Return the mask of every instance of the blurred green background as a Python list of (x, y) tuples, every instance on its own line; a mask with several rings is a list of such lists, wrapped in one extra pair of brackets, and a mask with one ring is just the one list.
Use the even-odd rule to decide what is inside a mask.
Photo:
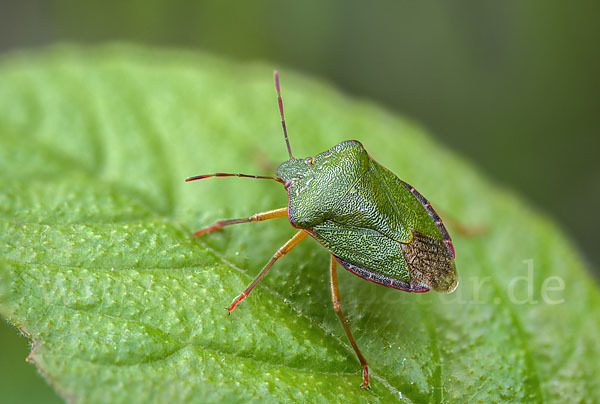
[[(375, 3), (343, 0), (291, 2), (277, 1), (247, 2), (171, 2), (162, 0), (89, 2), (51, 0), (22, 2), (0, 1), (0, 53), (65, 41), (90, 44), (118, 40), (131, 41), (157, 46), (173, 46), (197, 49), (243, 61), (262, 60), (276, 68), (292, 69), (333, 82), (348, 95), (371, 99), (423, 125), (444, 144), (473, 161), (489, 177), (526, 197), (530, 202), (557, 219), (596, 270), (600, 263), (598, 228), (600, 224), (600, 168), (597, 157), (600, 146), (600, 23), (600, 1), (584, 0), (568, 3), (560, 1), (474, 1), (452, 2), (382, 1)], [(10, 372), (19, 379), (0, 377), (0, 388), (8, 402), (49, 402), (57, 398), (24, 360), (29, 350), (27, 341), (3, 322), (0, 328), (0, 373)]]

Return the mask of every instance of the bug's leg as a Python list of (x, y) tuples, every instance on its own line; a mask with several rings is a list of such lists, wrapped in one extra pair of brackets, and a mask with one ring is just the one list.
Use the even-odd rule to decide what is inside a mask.
[(278, 209), (257, 213), (249, 217), (245, 218), (228, 219), (224, 220), (218, 220), (214, 225), (203, 228), (196, 231), (194, 233), (195, 236), (208, 232), (219, 229), (225, 226), (234, 224), (252, 222), (257, 221), (261, 221), (278, 217), (287, 216), (288, 214), (288, 207), (284, 207)]
[(256, 278), (249, 284), (247, 288), (243, 290), (241, 294), (234, 298), (232, 303), (225, 309), (230, 313), (241, 300), (248, 296), (251, 291), (277, 260), (282, 257), (307, 235), (307, 234), (304, 230), (300, 230), (289, 240), (281, 247), (278, 249), (269, 261), (263, 268)]
[(485, 223), (464, 223), (459, 219), (443, 209), (437, 208), (437, 212), (444, 218), (444, 223), (449, 225), (450, 230), (459, 234), (464, 237), (470, 238), (468, 237), (480, 236), (486, 234), (489, 230), (489, 226)]
[(452, 227), (457, 233), (466, 238), (484, 235), (489, 231), (488, 225), (484, 223), (464, 224), (457, 220), (452, 218), (451, 216), (447, 216), (445, 221), (449, 222)]
[(363, 369), (363, 381), (362, 388), (369, 388), (368, 365), (366, 360), (360, 351), (354, 339), (350, 330), (349, 325), (344, 315), (341, 310), (341, 305), (339, 292), (337, 278), (337, 263), (333, 255), (330, 256), (330, 283), (333, 307), (342, 324), (348, 338), (358, 358)]

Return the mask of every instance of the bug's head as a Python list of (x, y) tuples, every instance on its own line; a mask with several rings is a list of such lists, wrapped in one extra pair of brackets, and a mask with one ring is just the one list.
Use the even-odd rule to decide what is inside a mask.
[(313, 159), (309, 157), (305, 159), (299, 159), (293, 158), (283, 162), (279, 166), (276, 171), (277, 176), (281, 178), (284, 182), (286, 189), (293, 183), (311, 174), (313, 165)]
[(334, 208), (369, 166), (369, 159), (368, 155), (360, 143), (356, 141), (349, 140), (341, 143), (324, 152), (318, 154), (312, 158), (298, 159), (293, 158), (283, 162), (278, 168), (276, 173), (287, 190), (289, 199), (288, 214), (290, 221), (295, 227), (309, 228), (324, 221), (331, 213)]
[(350, 176), (360, 171), (360, 167), (367, 167), (369, 156), (360, 142), (353, 140), (349, 140), (340, 143), (326, 151), (315, 156), (302, 159), (293, 158), (283, 162), (278, 168), (276, 172), (277, 176), (283, 180), (286, 188), (302, 180), (306, 182), (311, 178), (315, 177), (315, 181), (325, 186), (334, 186), (339, 182), (341, 178)]

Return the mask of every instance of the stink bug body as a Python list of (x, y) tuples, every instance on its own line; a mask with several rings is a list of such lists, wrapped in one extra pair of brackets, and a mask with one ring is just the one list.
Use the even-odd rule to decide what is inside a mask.
[(274, 180), (283, 184), (288, 194), (288, 207), (255, 214), (246, 218), (220, 220), (214, 225), (198, 230), (193, 234), (198, 235), (230, 225), (287, 216), (292, 226), (299, 230), (292, 238), (279, 248), (255, 279), (226, 309), (231, 312), (238, 303), (247, 296), (275, 262), (309, 234), (319, 242), (330, 252), (330, 284), (334, 309), (363, 368), (363, 387), (369, 387), (367, 362), (360, 351), (341, 310), (337, 279), (337, 262), (353, 273), (367, 280), (390, 287), (411, 292), (426, 292), (431, 288), (443, 292), (452, 292), (457, 286), (457, 275), (454, 260), (455, 253), (451, 239), (440, 218), (427, 200), (412, 187), (370, 158), (361, 143), (353, 140), (345, 141), (315, 156), (302, 159), (293, 158), (288, 140), (277, 70), (274, 75), (283, 130), (290, 159), (279, 165), (275, 177), (220, 173), (190, 177), (186, 181), (215, 177), (233, 176)]

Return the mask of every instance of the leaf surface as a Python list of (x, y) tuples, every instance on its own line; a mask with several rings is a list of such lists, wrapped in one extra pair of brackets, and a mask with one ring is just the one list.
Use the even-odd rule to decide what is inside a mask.
[[(279, 124), (271, 67), (238, 64), (199, 54), (115, 45), (91, 49), (63, 47), (5, 57), (0, 66), (0, 289), (0, 313), (36, 341), (30, 358), (61, 395), (72, 402), (237, 402), (241, 401), (318, 402), (594, 402), (600, 398), (599, 370), (600, 300), (597, 286), (567, 238), (552, 223), (505, 190), (491, 184), (472, 167), (431, 140), (421, 128), (370, 103), (350, 98), (323, 84), (283, 70), (280, 74), (292, 149), (297, 157), (317, 154), (348, 138), (361, 140), (373, 158), (421, 191), (441, 212), (453, 237), (461, 285), (452, 295), (404, 293), (366, 282), (347, 272), (339, 272), (342, 305), (358, 343), (369, 362), (373, 384), (371, 391), (360, 390), (360, 367), (330, 304), (327, 253), (317, 242), (308, 238), (281, 260), (229, 317), (223, 309), (249, 283), (278, 247), (295, 233), (286, 218), (232, 227), (194, 239), (191, 232), (220, 218), (239, 217), (287, 205), (285, 190), (276, 182), (229, 178), (183, 183), (187, 176), (221, 171), (269, 175), (287, 155)], [(487, 226), (483, 235), (463, 237), (455, 224)]]

